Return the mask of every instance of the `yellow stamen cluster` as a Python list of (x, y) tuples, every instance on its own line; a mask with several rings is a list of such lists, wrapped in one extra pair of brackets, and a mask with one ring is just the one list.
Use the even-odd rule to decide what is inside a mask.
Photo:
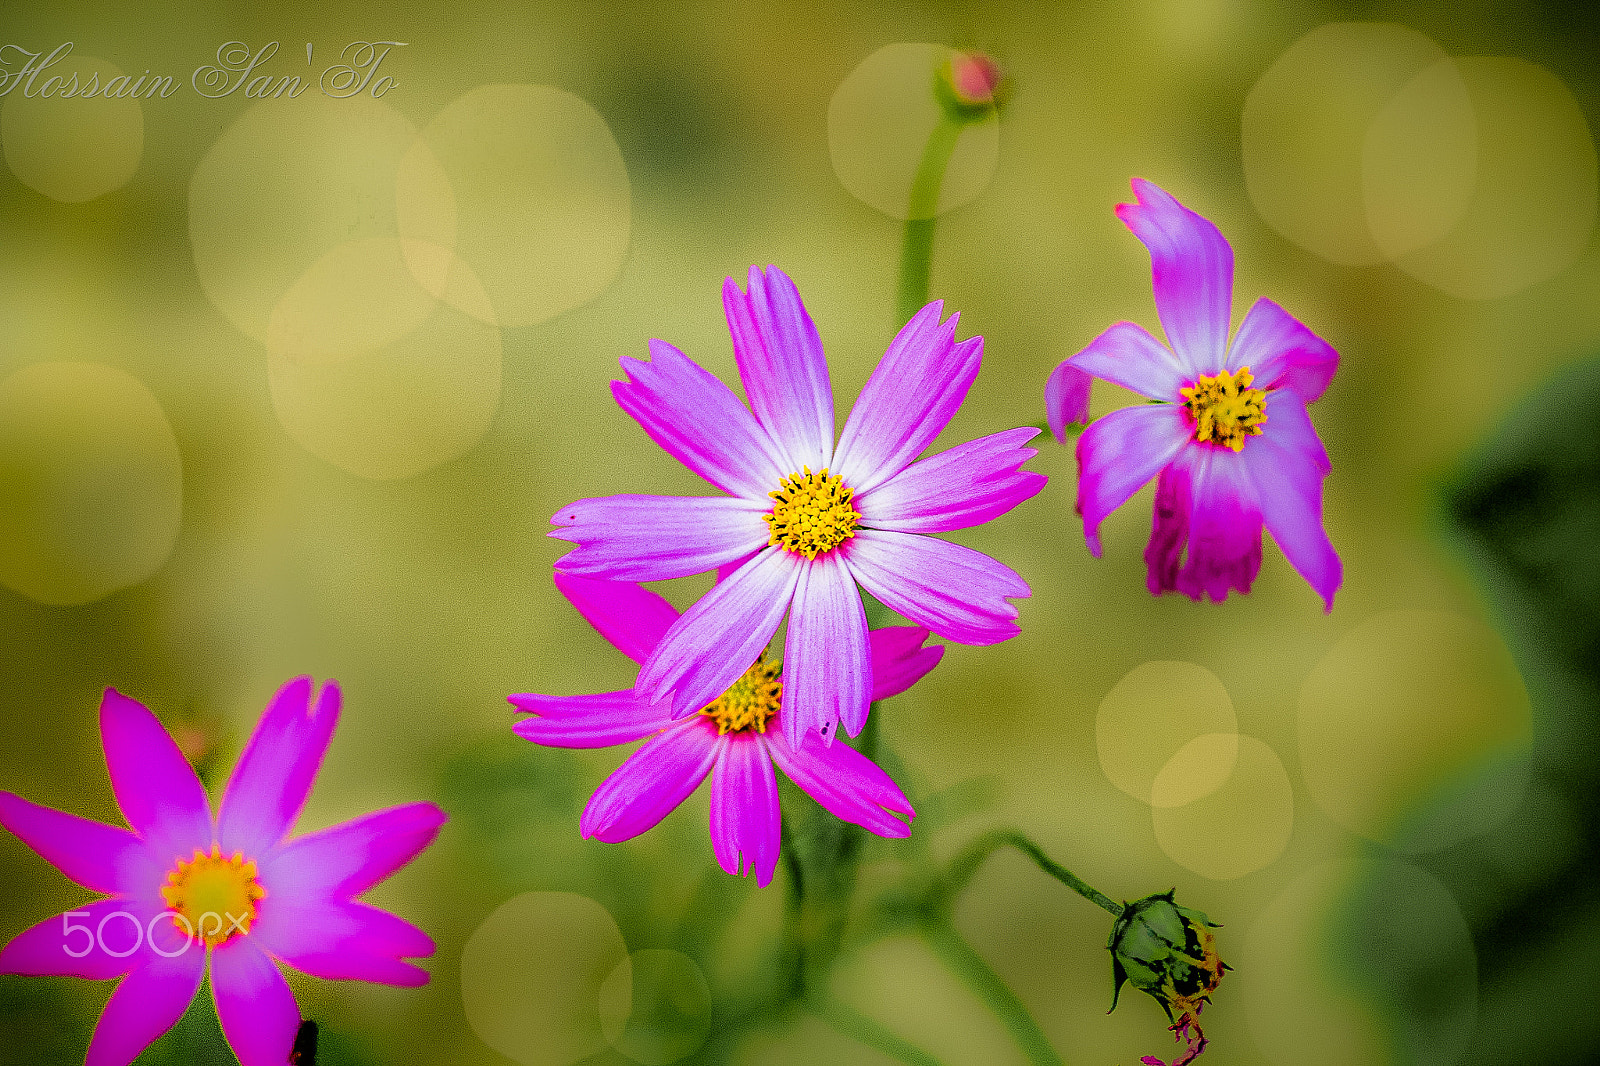
[(209, 855), (196, 848), (191, 859), (179, 860), (161, 887), (162, 896), (173, 913), (173, 924), (187, 935), (213, 946), (223, 943), (238, 933), (248, 933), (257, 913), (257, 904), (267, 893), (257, 880), (257, 867), (255, 861), (246, 861), (238, 850), (230, 858), (223, 855), (219, 845), (213, 844)]
[(802, 471), (783, 478), (778, 489), (768, 494), (775, 502), (773, 510), (762, 517), (770, 529), (768, 545), (776, 545), (811, 559), (853, 537), (861, 516), (852, 506), (853, 492), (838, 475), (830, 475), (826, 468), (814, 475), (807, 466)]
[(781, 662), (766, 662), (763, 654), (723, 695), (698, 712), (716, 721), (719, 735), (751, 730), (764, 734), (768, 723), (778, 712), (782, 700)]
[(1246, 435), (1259, 435), (1267, 416), (1264, 409), (1266, 394), (1262, 389), (1250, 388), (1253, 378), (1247, 366), (1233, 373), (1222, 371), (1213, 376), (1201, 375), (1195, 384), (1179, 390), (1185, 401), (1185, 409), (1196, 425), (1196, 441), (1217, 443), (1237, 452), (1242, 451)]

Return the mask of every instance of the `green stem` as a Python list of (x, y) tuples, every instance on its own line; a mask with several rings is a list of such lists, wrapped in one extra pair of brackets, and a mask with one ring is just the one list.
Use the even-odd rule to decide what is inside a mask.
[(1012, 830), (997, 830), (977, 838), (952, 861), (942, 887), (942, 902), (947, 909), (991, 854), (1003, 847), (1012, 846), (1031, 858), (1041, 870), (1088, 900), (1119, 918), (1123, 912), (1123, 906), (1097, 890), (1048, 857), (1039, 846), (1019, 832)]
[(929, 299), (933, 241), (938, 198), (944, 175), (965, 122), (943, 110), (940, 119), (929, 136), (913, 180), (908, 202), (908, 218), (904, 225), (897, 303), (897, 324), (905, 324)]
[(945, 921), (930, 921), (924, 927), (924, 934), (930, 944), (945, 962), (985, 1003), (1007, 1028), (1016, 1042), (1034, 1066), (1064, 1066), (1063, 1061), (1026, 1007), (992, 968)]
[(839, 1032), (885, 1055), (912, 1066), (942, 1066), (939, 1059), (841, 1001), (828, 996), (817, 996), (811, 1005), (819, 1017)]
[(785, 935), (789, 948), (785, 955), (785, 965), (791, 968), (786, 984), (791, 996), (796, 999), (803, 998), (806, 988), (806, 955), (804, 937), (804, 878), (802, 864), (788, 818), (780, 817), (780, 845), (788, 874), (785, 910)]

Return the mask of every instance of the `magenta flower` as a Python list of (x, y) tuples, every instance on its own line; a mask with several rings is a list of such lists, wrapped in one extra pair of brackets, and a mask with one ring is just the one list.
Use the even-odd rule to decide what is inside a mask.
[(898, 333), (866, 385), (835, 445), (832, 395), (821, 342), (792, 281), (775, 267), (750, 271), (748, 295), (727, 279), (722, 297), (749, 409), (721, 382), (664, 341), (650, 341), (651, 361), (621, 360), (630, 380), (611, 384), (615, 399), (658, 444), (727, 496), (687, 498), (629, 495), (579, 500), (554, 514), (555, 536), (579, 545), (556, 564), (574, 575), (629, 581), (668, 579), (724, 567), (725, 578), (669, 628), (638, 674), (637, 691), (653, 702), (672, 694), (672, 717), (692, 715), (727, 690), (766, 646), (787, 612), (783, 728), (793, 750), (815, 729), (830, 743), (836, 721), (855, 736), (864, 724), (875, 682), (859, 586), (908, 619), (951, 641), (992, 644), (1016, 634), (1017, 611), (1006, 599), (1029, 596), (1030, 589), (1014, 571), (976, 551), (929, 536), (986, 522), (1039, 492), (1047, 479), (1018, 467), (1036, 452), (1022, 446), (1038, 432), (1027, 427), (985, 437), (916, 462), (958, 409), (979, 368), (982, 337), (955, 342), (956, 315), (941, 323), (942, 303), (928, 304)]
[(1091, 554), (1100, 556), (1099, 527), (1103, 519), (1154, 477), (1158, 477), (1153, 530), (1145, 555), (1152, 594), (1175, 589), (1195, 599), (1225, 600), (1230, 588), (1246, 594), (1260, 567), (1262, 522), (1291, 563), (1331, 608), (1343, 567), (1322, 526), (1322, 482), (1332, 467), (1305, 409), (1323, 393), (1337, 369), (1338, 353), (1270, 299), (1257, 299), (1229, 345), (1233, 250), (1214, 225), (1148, 181), (1133, 179), (1137, 203), (1117, 206), (1117, 215), (1151, 251), (1156, 306), (1170, 349), (1133, 322), (1118, 322), (1055, 370), (1045, 388), (1049, 424), (1064, 444), (1066, 426), (1087, 421), (1090, 380), (1098, 376), (1159, 402), (1119, 409), (1093, 422), (1078, 439), (1078, 508)]
[[(508, 697), (519, 709), (536, 714), (512, 727), (523, 738), (548, 746), (595, 749), (651, 737), (602, 783), (587, 803), (579, 825), (584, 837), (618, 843), (648, 831), (712, 775), (710, 830), (715, 856), (723, 869), (737, 876), (753, 871), (761, 887), (771, 881), (780, 852), (780, 814), (774, 764), (830, 813), (884, 837), (907, 837), (910, 826), (892, 815), (915, 816), (905, 795), (879, 767), (847, 744), (797, 746), (773, 724), (786, 713), (781, 702), (786, 685), (780, 664), (757, 657), (726, 690), (695, 715), (674, 722), (666, 705), (649, 701), (632, 690), (570, 697), (523, 694)], [(679, 619), (678, 612), (660, 596), (635, 584), (577, 577), (557, 571), (555, 585), (609, 643), (643, 665)], [(922, 646), (929, 632), (913, 626), (872, 630), (869, 640), (875, 701), (906, 690), (939, 662), (944, 648)]]
[(101, 731), (113, 792), (131, 830), (91, 821), (0, 792), (0, 823), (69, 878), (107, 897), (25, 929), (0, 950), (0, 973), (122, 979), (110, 997), (87, 1050), (86, 1066), (126, 1066), (177, 1021), (194, 996), (210, 959), (211, 988), (222, 1030), (243, 1066), (280, 1066), (287, 1062), (301, 1019), (295, 1000), (274, 959), (317, 977), (411, 986), (426, 984), (429, 974), (404, 959), (432, 955), (435, 944), (425, 933), (393, 914), (354, 900), (408, 862), (434, 839), (446, 815), (429, 802), (392, 808), (291, 840), (287, 836), (303, 805), (338, 719), (340, 690), (329, 681), (312, 704), (312, 681), (302, 676), (284, 685), (267, 708), (232, 774), (215, 820), (199, 778), (154, 715), (140, 703), (108, 689), (100, 709)]

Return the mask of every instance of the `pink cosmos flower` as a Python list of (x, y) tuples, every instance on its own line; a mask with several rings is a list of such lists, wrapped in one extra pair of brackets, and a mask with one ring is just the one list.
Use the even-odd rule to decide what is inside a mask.
[(942, 303), (929, 303), (900, 331), (877, 366), (835, 443), (832, 393), (820, 339), (792, 281), (775, 267), (750, 271), (748, 294), (728, 278), (722, 296), (748, 409), (724, 384), (664, 341), (650, 341), (651, 361), (621, 360), (630, 380), (611, 383), (614, 397), (652, 439), (727, 496), (686, 498), (631, 495), (579, 500), (554, 514), (555, 536), (579, 545), (556, 565), (574, 575), (629, 581), (669, 579), (723, 567), (726, 577), (669, 628), (638, 674), (637, 691), (653, 702), (672, 694), (672, 717), (692, 715), (730, 688), (767, 644), (787, 612), (783, 722), (791, 749), (815, 729), (830, 743), (836, 721), (854, 735), (863, 727), (876, 683), (859, 585), (893, 610), (946, 639), (969, 644), (994, 644), (1017, 633), (1016, 610), (1007, 600), (1031, 594), (1016, 572), (976, 551), (929, 536), (986, 522), (1038, 493), (1047, 479), (1018, 467), (1036, 452), (1022, 446), (1038, 432), (1028, 428), (1004, 431), (914, 462), (946, 426), (978, 373), (983, 338), (954, 341), (957, 315), (941, 323)]
[(1195, 599), (1225, 600), (1230, 588), (1246, 594), (1260, 567), (1262, 523), (1291, 563), (1331, 608), (1343, 567), (1322, 526), (1322, 482), (1332, 467), (1305, 409), (1323, 393), (1337, 369), (1338, 353), (1269, 298), (1255, 301), (1230, 344), (1228, 338), (1233, 282), (1233, 250), (1214, 225), (1148, 181), (1133, 179), (1137, 203), (1117, 206), (1117, 214), (1151, 253), (1156, 306), (1170, 349), (1133, 322), (1118, 322), (1054, 371), (1045, 389), (1049, 423), (1064, 444), (1066, 426), (1087, 421), (1090, 380), (1098, 376), (1159, 402), (1124, 408), (1097, 420), (1078, 438), (1078, 508), (1092, 555), (1102, 552), (1098, 531), (1101, 521), (1149, 481), (1158, 476), (1153, 531), (1145, 555), (1151, 593), (1175, 589)]
[(284, 685), (269, 705), (234, 770), (215, 820), (199, 778), (155, 716), (140, 703), (108, 689), (100, 709), (101, 731), (112, 789), (131, 830), (91, 821), (0, 792), (0, 823), (69, 878), (108, 897), (47, 920), (15, 936), (0, 953), (0, 973), (120, 979), (97, 1025), (87, 1053), (86, 1066), (126, 1066), (179, 1019), (198, 990), (209, 959), (212, 993), (223, 1032), (243, 1066), (281, 1066), (288, 1061), (301, 1019), (295, 1000), (274, 959), (317, 977), (411, 986), (426, 984), (429, 974), (404, 959), (432, 955), (435, 944), (425, 933), (393, 914), (354, 900), (411, 860), (434, 839), (446, 815), (429, 802), (387, 809), (300, 838), (288, 839), (336, 725), (340, 690), (329, 681), (312, 704), (312, 681), (302, 676)]
[[(771, 882), (780, 852), (780, 809), (773, 763), (830, 813), (884, 837), (907, 837), (910, 826), (892, 815), (915, 816), (907, 799), (886, 773), (848, 744), (795, 746), (773, 721), (788, 712), (780, 707), (786, 685), (780, 664), (757, 657), (728, 689), (695, 715), (674, 722), (667, 707), (629, 691), (567, 697), (521, 694), (508, 697), (519, 709), (536, 714), (512, 727), (523, 738), (548, 746), (579, 748), (607, 747), (651, 737), (602, 783), (586, 805), (580, 824), (584, 837), (621, 842), (649, 830), (692, 793), (709, 774), (712, 778), (710, 830), (715, 856), (723, 869), (737, 876), (753, 870), (761, 887)], [(660, 596), (635, 584), (577, 577), (557, 571), (554, 583), (603, 637), (635, 661), (643, 665), (679, 618), (678, 612)], [(918, 627), (890, 627), (870, 632), (874, 701), (903, 692), (934, 667), (943, 655), (942, 646), (922, 647), (929, 631)]]

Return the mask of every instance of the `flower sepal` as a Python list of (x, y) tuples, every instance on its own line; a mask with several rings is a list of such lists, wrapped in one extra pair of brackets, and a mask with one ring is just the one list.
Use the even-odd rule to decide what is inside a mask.
[[(1197, 1017), (1219, 985), (1224, 971), (1231, 969), (1219, 958), (1210, 929), (1220, 927), (1202, 912), (1175, 904), (1175, 889), (1125, 904), (1123, 911), (1114, 924), (1108, 943), (1113, 962), (1113, 1000), (1110, 1010), (1115, 1009), (1122, 986), (1128, 982), (1158, 1001), (1172, 1023), (1170, 1029), (1187, 1048), (1174, 1065), (1191, 1063), (1207, 1045)], [(1146, 1064), (1160, 1061), (1146, 1056)]]

